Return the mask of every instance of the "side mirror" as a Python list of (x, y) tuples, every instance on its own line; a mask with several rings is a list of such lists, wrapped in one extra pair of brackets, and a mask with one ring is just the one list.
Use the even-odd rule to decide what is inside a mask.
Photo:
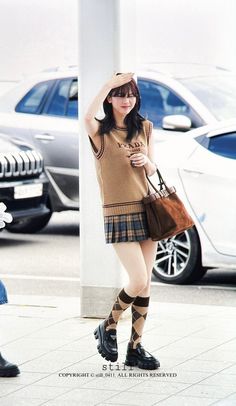
[(182, 132), (190, 130), (191, 126), (191, 121), (188, 116), (182, 115), (171, 115), (163, 117), (162, 122), (162, 128), (166, 130), (169, 130), (182, 131)]

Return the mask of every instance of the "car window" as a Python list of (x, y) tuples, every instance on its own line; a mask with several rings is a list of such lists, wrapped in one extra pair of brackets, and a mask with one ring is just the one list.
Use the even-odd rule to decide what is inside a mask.
[(214, 153), (228, 158), (235, 159), (236, 159), (236, 132), (232, 132), (232, 133), (223, 134), (209, 138), (205, 136), (201, 136), (196, 138), (196, 142), (197, 140), (202, 146), (206, 148), (210, 151)]
[(217, 120), (221, 120), (231, 118), (235, 118), (236, 114), (236, 75), (231, 73), (223, 72), (223, 73), (211, 76), (203, 76), (184, 79), (180, 79), (183, 85), (187, 87), (209, 110), (213, 114)]
[(64, 116), (66, 113), (67, 102), (71, 83), (71, 79), (64, 79), (58, 81), (53, 93), (52, 97), (49, 103), (45, 108), (46, 109), (42, 112), (45, 114), (60, 116)]
[(191, 120), (192, 124), (192, 128), (197, 127), (203, 123), (198, 119), (196, 115), (188, 104), (186, 103), (177, 95), (168, 88), (156, 82), (150, 81), (152, 80), (138, 79), (138, 85), (140, 90), (141, 98), (141, 107), (140, 111), (143, 116), (153, 122), (155, 128), (161, 127), (163, 117), (167, 115), (173, 115), (180, 114), (188, 116)]
[(44, 114), (59, 116), (77, 117), (78, 113), (78, 93), (77, 80), (73, 80), (70, 78), (66, 79), (62, 79), (58, 81), (51, 97), (51, 98), (45, 107), (43, 113)]
[(46, 81), (48, 82), (43, 82), (39, 83), (32, 88), (22, 99), (17, 105), (15, 109), (16, 112), (26, 113), (33, 114), (38, 114), (46, 98), (46, 95), (49, 89), (52, 85), (53, 81)]
[(69, 94), (68, 102), (67, 106), (66, 115), (70, 117), (78, 117), (78, 83), (77, 79), (74, 79), (71, 84)]

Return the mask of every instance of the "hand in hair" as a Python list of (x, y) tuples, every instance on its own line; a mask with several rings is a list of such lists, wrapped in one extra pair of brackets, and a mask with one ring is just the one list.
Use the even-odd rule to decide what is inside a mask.
[(106, 82), (90, 104), (84, 117), (85, 127), (88, 133), (93, 139), (95, 145), (99, 150), (100, 146), (100, 137), (98, 134), (99, 122), (95, 118), (96, 115), (104, 100), (112, 89), (123, 85), (131, 81), (134, 73), (123, 73), (118, 75), (114, 74), (111, 79)]
[(121, 74), (114, 74), (111, 79), (107, 81), (100, 91), (89, 106), (84, 118), (85, 120), (85, 124), (87, 131), (90, 136), (92, 136), (97, 132), (98, 128), (98, 122), (94, 118), (102, 103), (108, 94), (112, 89), (123, 85), (131, 81), (134, 74), (135, 73), (123, 73)]
[(111, 89), (119, 87), (131, 81), (132, 77), (133, 77), (134, 73), (123, 73), (119, 74), (114, 74), (111, 79), (107, 82), (107, 88), (111, 90)]

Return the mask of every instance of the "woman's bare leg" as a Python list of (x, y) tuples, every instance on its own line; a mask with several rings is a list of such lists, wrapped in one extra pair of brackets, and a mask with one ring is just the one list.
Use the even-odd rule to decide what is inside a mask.
[(135, 297), (142, 291), (144, 290), (148, 283), (147, 267), (144, 256), (141, 246), (139, 242), (121, 242), (119, 243), (114, 243), (113, 246), (117, 254), (129, 277), (129, 282), (125, 289), (126, 293), (130, 296)]
[(150, 296), (150, 285), (151, 283), (152, 271), (154, 264), (156, 256), (158, 242), (149, 239), (140, 242), (140, 245), (145, 263), (147, 272), (148, 282), (144, 289), (140, 292), (139, 291), (139, 296), (144, 297)]
[(115, 250), (129, 277), (129, 282), (126, 287), (121, 290), (118, 295), (109, 315), (94, 331), (95, 338), (98, 339), (98, 345), (97, 347), (100, 354), (108, 360), (115, 362), (118, 356), (116, 334), (116, 330), (117, 324), (122, 314), (133, 302), (139, 293), (144, 289), (148, 282), (146, 265), (141, 247), (139, 242), (121, 242), (119, 243), (113, 244)]
[(140, 344), (146, 319), (148, 312), (150, 296), (150, 287), (152, 271), (157, 249), (157, 243), (150, 239), (140, 242), (140, 245), (146, 266), (146, 269), (148, 277), (147, 285), (144, 288), (135, 299), (132, 304), (131, 310), (132, 312), (132, 328), (129, 346), (134, 350), (139, 342)]

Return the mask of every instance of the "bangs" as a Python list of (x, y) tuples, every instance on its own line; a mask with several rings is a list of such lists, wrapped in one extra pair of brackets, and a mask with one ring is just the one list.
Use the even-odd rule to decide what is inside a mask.
[(139, 92), (136, 84), (134, 80), (132, 79), (131, 81), (121, 86), (111, 90), (110, 94), (108, 95), (113, 96), (124, 97), (128, 95), (128, 96), (132, 96), (139, 97)]

